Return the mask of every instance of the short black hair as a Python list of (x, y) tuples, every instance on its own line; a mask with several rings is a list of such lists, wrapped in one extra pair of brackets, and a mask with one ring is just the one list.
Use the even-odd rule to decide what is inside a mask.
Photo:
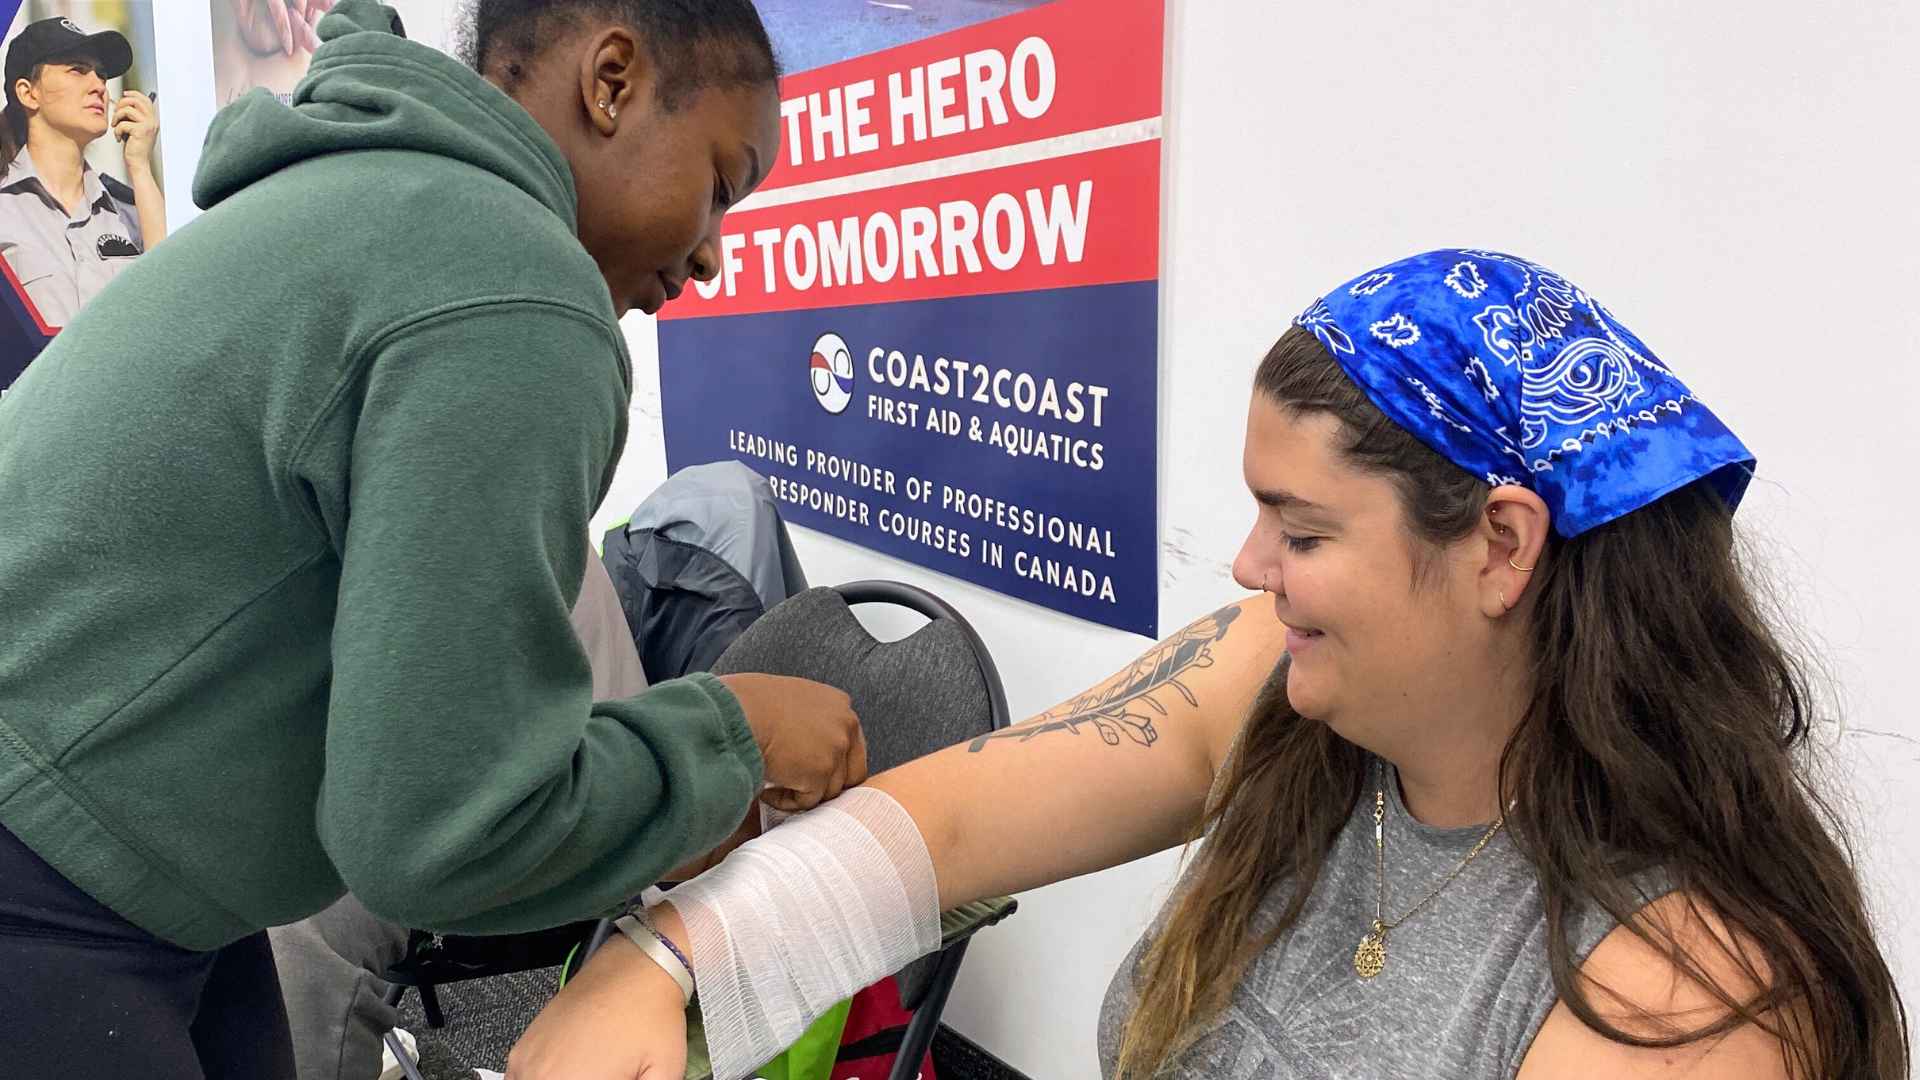
[(658, 96), (664, 108), (672, 110), (699, 91), (714, 86), (773, 85), (782, 75), (769, 36), (751, 0), (470, 0), (459, 47), (466, 62), (483, 76), (496, 78), (510, 94), (515, 90), (528, 65), (548, 43), (592, 17), (628, 24), (643, 38), (659, 73)]

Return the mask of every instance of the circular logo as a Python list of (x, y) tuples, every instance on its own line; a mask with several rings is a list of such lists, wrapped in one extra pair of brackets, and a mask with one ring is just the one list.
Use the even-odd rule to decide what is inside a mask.
[(830, 414), (839, 414), (845, 410), (851, 399), (854, 380), (854, 370), (850, 351), (842, 338), (833, 333), (825, 333), (815, 342), (810, 359), (810, 385), (817, 403)]

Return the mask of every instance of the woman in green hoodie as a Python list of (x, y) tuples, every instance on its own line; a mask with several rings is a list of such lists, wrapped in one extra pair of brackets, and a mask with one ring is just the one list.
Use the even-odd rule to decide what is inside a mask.
[[(779, 806), (809, 806), (865, 776), (863, 742), (845, 696), (798, 679), (690, 677), (625, 700), (593, 702), (587, 662), (567, 621), (589, 552), (581, 542), (625, 440), (631, 373), (617, 319), (632, 307), (655, 312), (692, 278), (712, 276), (721, 215), (762, 180), (778, 149), (777, 68), (749, 0), (481, 0), (472, 45), (479, 72), (403, 37), (391, 9), (345, 0), (318, 27), (323, 42), (290, 107), (253, 94), (216, 118), (193, 191), (205, 214), (112, 282), (0, 401), (0, 1017), (0, 1057), (9, 1076), (289, 1076), (291, 1064), (263, 928), (305, 918), (349, 890), (386, 919), (446, 931), (496, 934), (549, 926), (613, 909), (672, 866), (728, 837), (762, 790)], [(308, 241), (291, 251), (279, 241), (292, 219)]]

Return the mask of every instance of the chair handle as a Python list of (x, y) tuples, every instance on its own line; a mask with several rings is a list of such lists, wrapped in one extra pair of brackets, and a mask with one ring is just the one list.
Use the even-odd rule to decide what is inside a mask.
[(1004, 687), (996, 666), (982, 639), (968, 621), (950, 604), (927, 590), (898, 581), (871, 579), (841, 584), (834, 589), (849, 606), (868, 603), (888, 603), (908, 608), (931, 620), (946, 619), (956, 624), (970, 644), (988, 690), (992, 725), (995, 730), (1007, 728), (1011, 723)]

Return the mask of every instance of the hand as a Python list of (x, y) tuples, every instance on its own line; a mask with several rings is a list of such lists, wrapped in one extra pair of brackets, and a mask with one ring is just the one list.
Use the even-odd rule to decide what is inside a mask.
[(332, 6), (334, 0), (229, 0), (242, 42), (254, 53), (264, 56), (277, 53), (290, 57), (298, 51), (312, 52), (320, 43), (315, 28), (319, 20)]
[(293, 20), (304, 22), (307, 28), (304, 48), (309, 52), (317, 50), (321, 43), (317, 30), (318, 23), (333, 7), (337, 0), (287, 0)]
[(113, 106), (111, 128), (116, 138), (123, 143), (123, 155), (129, 171), (151, 169), (153, 151), (159, 128), (156, 108), (146, 94), (136, 91), (125, 91)]
[(535, 1019), (509, 1054), (505, 1080), (682, 1080), (685, 1072), (687, 1031), (684, 998), (671, 976), (621, 934), (614, 934)]
[(803, 679), (769, 675), (745, 674), (720, 677), (739, 700), (765, 763), (765, 778), (770, 786), (761, 799), (779, 810), (803, 811), (838, 795), (846, 787), (863, 783), (867, 775), (866, 743), (849, 697), (838, 689)]

